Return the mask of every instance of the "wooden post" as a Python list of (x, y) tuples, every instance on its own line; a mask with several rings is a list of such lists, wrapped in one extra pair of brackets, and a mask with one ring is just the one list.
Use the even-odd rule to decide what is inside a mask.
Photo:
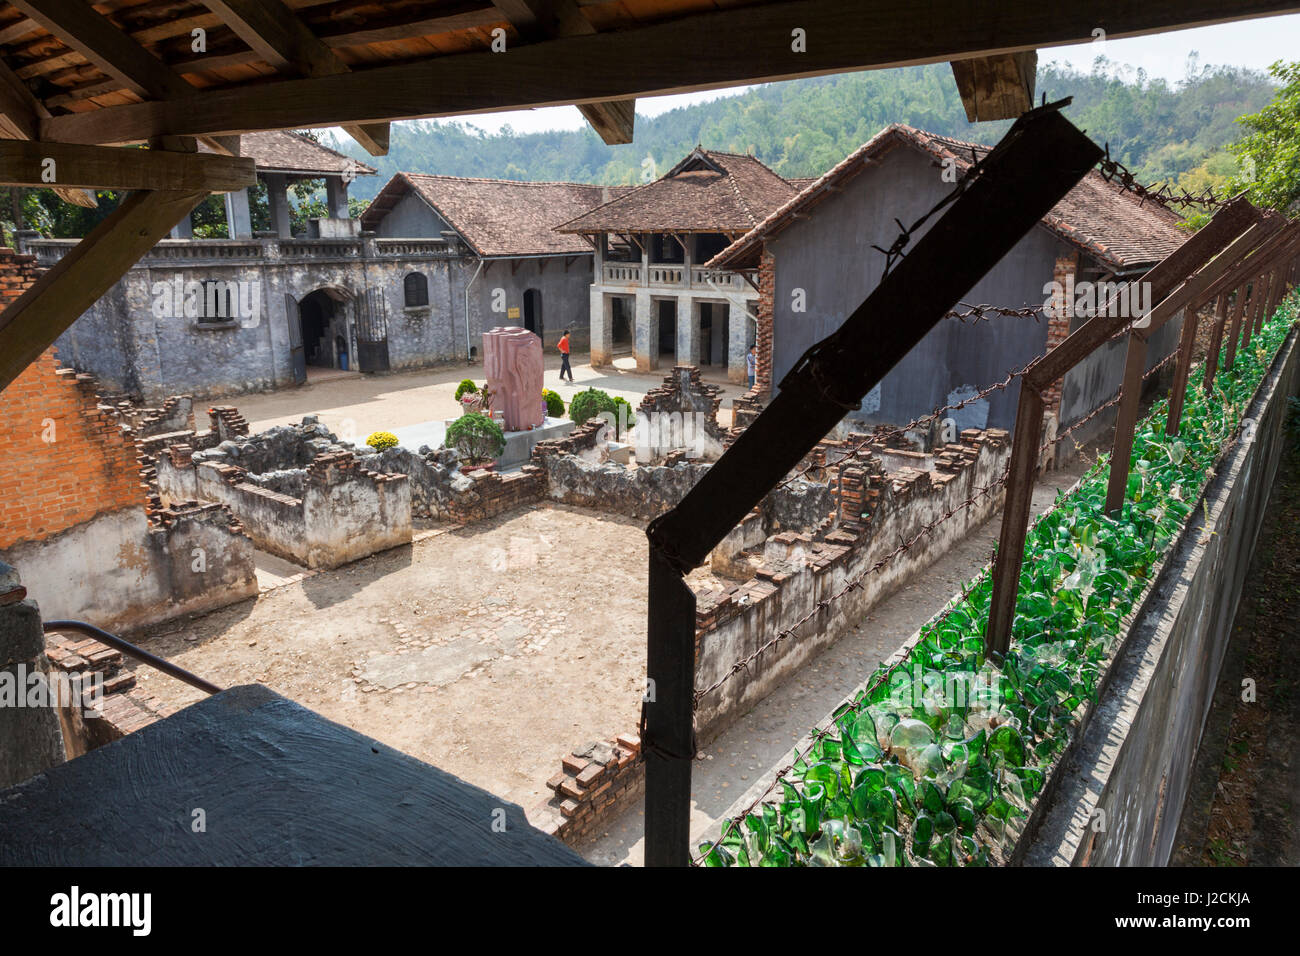
[(1207, 355), (1205, 372), (1203, 378), (1202, 388), (1206, 395), (1211, 394), (1213, 379), (1217, 370), (1224, 332), (1228, 315), (1230, 292), (1226, 291), (1219, 296), (1215, 322)]
[(1199, 323), (1199, 307), (1189, 306), (1184, 313), (1174, 377), (1169, 396), (1169, 407), (1166, 426), (1166, 435), (1173, 436), (1177, 434), (1180, 427), (1181, 417)]
[(986, 652), (993, 659), (1000, 660), (1008, 652), (1031, 507), (1034, 482), (1037, 472), (1038, 452), (1044, 414), (1044, 403), (1040, 392), (1026, 379), (1021, 384), (1004, 507), (1002, 529), (993, 569), (994, 588), (986, 637)]
[(141, 257), (208, 193), (204, 192), (134, 191), (105, 219), (0, 314), (0, 340), (5, 346), (0, 352), (0, 390), (7, 386)]
[(1148, 344), (1144, 331), (1135, 330), (1129, 335), (1119, 405), (1116, 420), (1105, 507), (1108, 513), (1118, 513), (1122, 507), (1126, 490), (1134, 433), (1140, 407), (1140, 399), (1143, 377), (1148, 349)]
[[(1029, 520), (1034, 475), (1038, 460), (1042, 413), (1041, 392), (1107, 341), (1130, 321), (1118, 307), (1122, 290), (1091, 318), (1035, 363), (1022, 380), (1005, 506), (994, 567), (989, 621), (985, 637), (986, 654), (1000, 658), (1009, 648)], [(1228, 256), (1252, 243), (1263, 215), (1242, 197), (1219, 210), (1210, 222), (1149, 272), (1143, 281), (1150, 283), (1152, 300), (1162, 304), (1189, 275), (1221, 253)], [(1194, 294), (1204, 296), (1204, 288)]]
[(651, 551), (648, 665), (656, 702), (647, 706), (642, 745), (647, 757), (646, 862), (651, 865), (677, 865), (689, 860), (688, 833), (692, 747), (687, 731), (693, 720), (695, 632), (692, 597), (680, 578), (703, 561), (711, 550), (940, 320), (1097, 163), (1102, 151), (1050, 106), (1024, 114), (983, 162), (979, 174), (836, 331), (810, 348), (783, 380), (779, 394), (674, 508), (654, 520), (647, 530)]
[(1244, 281), (1237, 291), (1236, 300), (1228, 333), (1228, 341), (1223, 366), (1225, 370), (1231, 369), (1234, 363), (1242, 320), (1248, 295), (1248, 284)]

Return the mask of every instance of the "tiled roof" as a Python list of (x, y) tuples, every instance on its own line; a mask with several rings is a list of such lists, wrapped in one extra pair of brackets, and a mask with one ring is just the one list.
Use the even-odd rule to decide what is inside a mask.
[(409, 173), (398, 173), (384, 186), (362, 217), (363, 228), (372, 229), (403, 195), (412, 189), (452, 226), (480, 257), (591, 254), (592, 246), (579, 236), (556, 233), (555, 226), (630, 189), (586, 184), (495, 180)]
[[(375, 175), (376, 169), (296, 133), (288, 131), (261, 131), (242, 134), (240, 142), (240, 155), (253, 158), (259, 171), (319, 176), (352, 171), (353, 175)], [(200, 145), (200, 151), (209, 151), (207, 147)]]
[(558, 228), (565, 233), (635, 232), (746, 232), (796, 195), (797, 190), (753, 156), (724, 153), (697, 148), (672, 170), (656, 181), (633, 188), (625, 195), (564, 223)]
[[(1181, 246), (1188, 236), (1177, 227), (1179, 216), (1156, 204), (1142, 202), (1124, 188), (1107, 182), (1095, 169), (1082, 179), (1042, 220), (1042, 225), (1109, 267), (1121, 271), (1153, 265)], [(763, 242), (781, 231), (796, 218), (836, 191), (829, 189), (856, 175), (889, 150), (903, 144), (919, 150), (938, 161), (952, 159), (962, 171), (991, 150), (989, 146), (960, 141), (895, 123), (885, 129), (706, 264), (712, 268), (751, 268), (757, 265)]]

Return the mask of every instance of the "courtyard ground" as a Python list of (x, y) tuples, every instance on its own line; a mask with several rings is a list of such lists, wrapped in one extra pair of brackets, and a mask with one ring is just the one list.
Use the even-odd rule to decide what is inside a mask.
[[(319, 713), (532, 810), (550, 796), (543, 783), (558, 771), (560, 757), (574, 745), (636, 728), (643, 684), (645, 648), (645, 535), (637, 523), (582, 512), (560, 505), (544, 505), (513, 512), (465, 530), (440, 530), (407, 547), (398, 548), (264, 592), (258, 597), (195, 619), (174, 621), (134, 636), (141, 646), (223, 687), (259, 682)], [(133, 671), (143, 690), (171, 703), (193, 703), (202, 692), (138, 664)]]
[[(370, 433), (458, 416), (460, 409), (453, 392), (463, 378), (484, 381), (483, 364), (377, 375), (310, 369), (308, 384), (299, 387), (212, 400), (211, 404), (234, 404), (257, 432), (276, 425), (298, 423), (305, 414), (319, 414), (322, 422), (343, 439), (361, 444)], [(613, 368), (592, 369), (585, 354), (575, 354), (571, 360), (575, 385), (560, 382), (558, 354), (546, 353), (545, 387), (556, 391), (567, 402), (578, 392), (594, 386), (637, 405), (648, 390), (662, 384), (669, 366), (650, 373), (637, 373), (632, 356), (616, 358)], [(724, 428), (731, 424), (730, 400), (746, 392), (746, 386), (727, 383), (725, 368), (703, 367), (702, 379), (721, 388), (722, 400), (719, 419)]]

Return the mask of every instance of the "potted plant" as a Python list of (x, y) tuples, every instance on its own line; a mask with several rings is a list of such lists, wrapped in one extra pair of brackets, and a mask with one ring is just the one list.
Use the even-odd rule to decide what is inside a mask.
[(445, 439), (446, 446), (455, 448), (459, 454), (462, 465), (461, 472), (465, 473), (482, 468), (492, 469), (496, 459), (504, 449), (506, 444), (504, 433), (499, 425), (488, 416), (478, 412), (470, 412), (448, 426)]

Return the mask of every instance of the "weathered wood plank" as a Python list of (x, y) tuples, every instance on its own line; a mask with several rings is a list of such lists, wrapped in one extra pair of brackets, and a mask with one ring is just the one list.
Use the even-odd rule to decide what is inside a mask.
[(21, 296), (0, 313), (0, 391), (6, 386), (121, 277), (123, 273), (158, 241), (207, 194), (206, 190), (189, 192), (134, 192)]
[[(183, 153), (164, 150), (90, 146), (10, 140), (0, 142), (0, 185), (50, 186), (139, 190), (171, 190), (221, 192), (233, 191), (257, 183), (254, 159), (211, 154)], [(53, 179), (47, 178), (47, 171), (51, 172)]]
[(1033, 107), (1038, 54), (1032, 50), (952, 61), (951, 66), (968, 120), (974, 122), (1013, 119)]

